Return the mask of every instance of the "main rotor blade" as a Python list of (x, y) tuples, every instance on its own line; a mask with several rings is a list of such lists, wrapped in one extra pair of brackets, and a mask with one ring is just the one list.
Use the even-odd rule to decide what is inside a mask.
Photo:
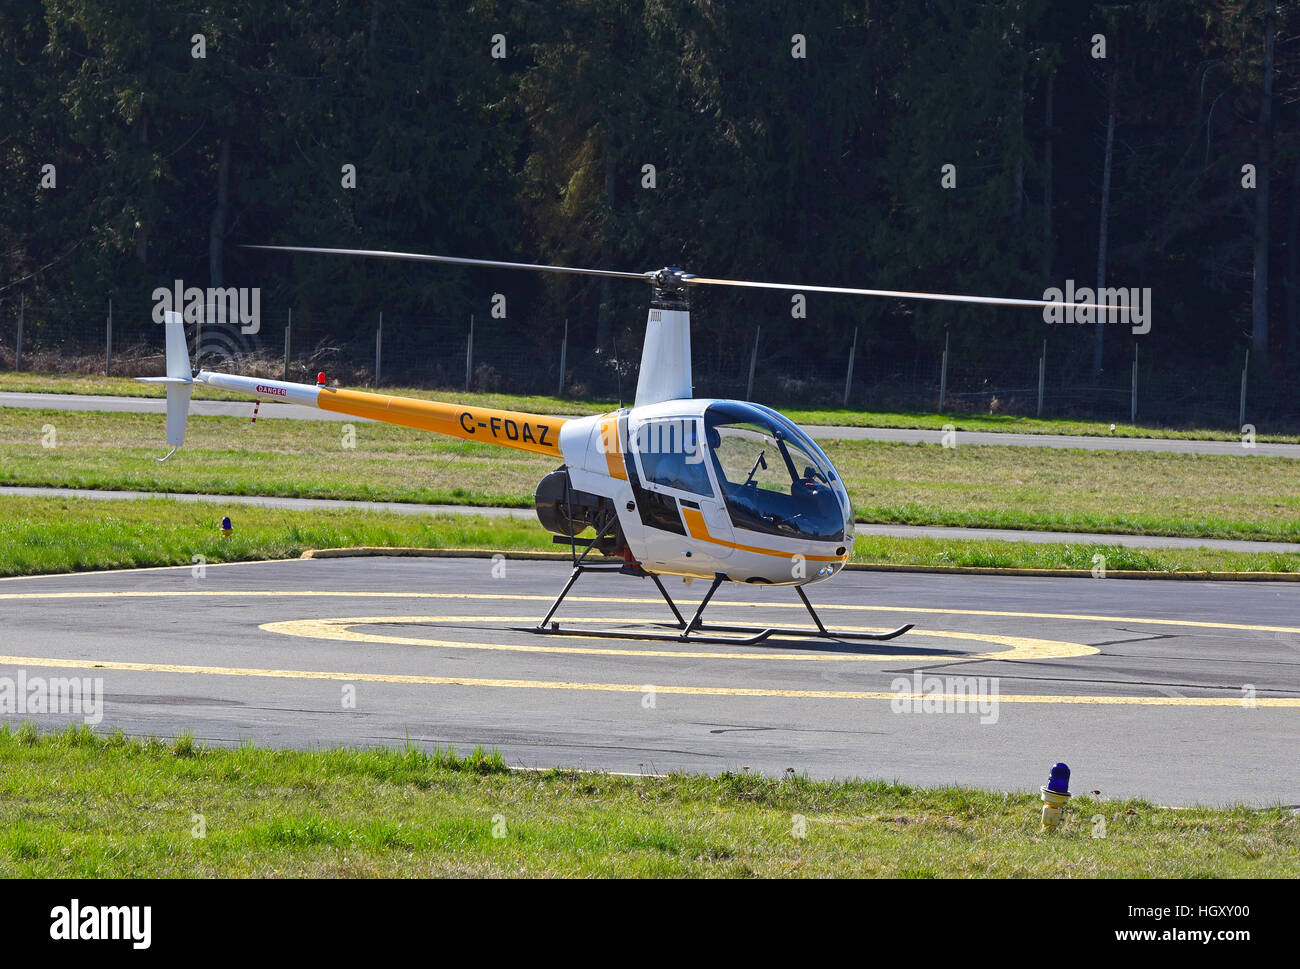
[[(1130, 308), (1120, 304), (1102, 304), (901, 291), (732, 280), (704, 277), (674, 271), (681, 282), (691, 285), (710, 285), (806, 292), (875, 296), (933, 301), (1006, 306), (1084, 308), (1107, 310), (1124, 310)], [(240, 247), (255, 250), (344, 255), (493, 268), (527, 270), (654, 282), (656, 274), (509, 262), (392, 251), (292, 246), (244, 245)]]
[(474, 266), (488, 268), (502, 268), (528, 270), (648, 281), (646, 274), (594, 269), (518, 263), (390, 251), (267, 245), (243, 245), (242, 248), (261, 250), (324, 254), (333, 254)]
[(730, 280), (701, 277), (687, 274), (682, 278), (685, 283), (693, 285), (715, 285), (806, 292), (820, 292), (838, 294), (877, 296), (910, 299), (992, 305), (1041, 307), (1058, 306), (1066, 308), (1090, 308), (1106, 310), (1121, 310), (1129, 308), (1122, 305), (1079, 303), (1057, 301), (988, 297), (965, 295), (883, 290)]

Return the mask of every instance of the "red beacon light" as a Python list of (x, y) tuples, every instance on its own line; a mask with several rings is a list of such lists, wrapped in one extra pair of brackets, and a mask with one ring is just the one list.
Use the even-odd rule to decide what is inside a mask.
[(325, 386), (326, 382), (326, 374), (323, 372), (319, 372), (317, 376), (317, 386)]

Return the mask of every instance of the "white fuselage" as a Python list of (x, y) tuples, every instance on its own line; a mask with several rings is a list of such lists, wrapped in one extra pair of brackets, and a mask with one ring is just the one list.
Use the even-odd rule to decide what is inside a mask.
[[(566, 422), (560, 433), (560, 447), (574, 488), (612, 499), (627, 546), (643, 568), (655, 572), (710, 579), (719, 572), (734, 580), (778, 584), (802, 584), (827, 578), (840, 570), (852, 552), (853, 528), (846, 497), (842, 500), (843, 535), (831, 540), (758, 531), (734, 520), (727, 497), (735, 492), (735, 484), (722, 481), (721, 465), (711, 455), (703, 420), (710, 405), (730, 403), (710, 399), (671, 400)], [(657, 478), (648, 464), (656, 455), (679, 449), (690, 481)]]

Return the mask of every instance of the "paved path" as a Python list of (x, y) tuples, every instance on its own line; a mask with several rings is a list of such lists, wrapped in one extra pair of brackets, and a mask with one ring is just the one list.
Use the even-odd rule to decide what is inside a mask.
[[(989, 445), (1098, 450), (1245, 455), (1300, 458), (1300, 445), (1257, 442), (1253, 448), (1245, 448), (1240, 441), (1220, 441), (1084, 436), (966, 431), (958, 431), (955, 438), (957, 445)], [(804, 427), (815, 439), (890, 441), (908, 443), (942, 443), (943, 432), (934, 430), (846, 427), (821, 427), (808, 425)]]
[(0, 496), (49, 497), (68, 497), (107, 501), (151, 499), (165, 499), (191, 503), (212, 503), (298, 510), (326, 509), (331, 510), (349, 509), (360, 512), (387, 512), (409, 515), (466, 514), (494, 517), (520, 517), (536, 520), (535, 511), (531, 508), (484, 507), (461, 505), (423, 504), (329, 499), (183, 493), (169, 493), (63, 488), (0, 486)]
[[(987, 445), (1210, 454), (1225, 454), (1300, 458), (1300, 444), (1257, 443), (1254, 448), (1244, 448), (1240, 442), (1143, 438), (1099, 437), (963, 431), (957, 432), (956, 443), (960, 445)], [(165, 401), (161, 398), (18, 393), (0, 393), (0, 406), (70, 410), (165, 413)], [(942, 443), (942, 431), (924, 430), (807, 425), (805, 429), (815, 438), (829, 440), (868, 440), (910, 443)], [(262, 401), (258, 419), (300, 419), (356, 422), (361, 419), (301, 406)], [(252, 399), (246, 402), (195, 400), (190, 412), (199, 416), (252, 416)]]

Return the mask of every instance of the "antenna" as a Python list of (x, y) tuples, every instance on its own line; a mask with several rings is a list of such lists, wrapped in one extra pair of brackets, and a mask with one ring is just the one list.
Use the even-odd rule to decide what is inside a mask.
[(611, 334), (611, 339), (613, 346), (615, 369), (618, 387), (619, 409), (623, 409), (623, 397), (621, 387), (621, 368), (618, 355), (617, 346), (616, 335)]

